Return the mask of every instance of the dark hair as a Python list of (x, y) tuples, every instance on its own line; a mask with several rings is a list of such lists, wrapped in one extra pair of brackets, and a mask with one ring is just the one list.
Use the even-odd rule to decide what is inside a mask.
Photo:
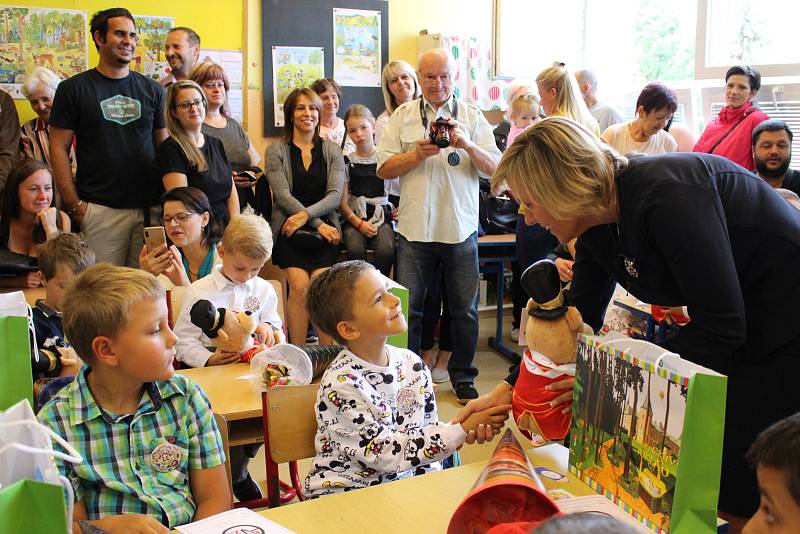
[(95, 254), (77, 234), (69, 233), (62, 233), (40, 246), (38, 254), (38, 267), (44, 276), (45, 280), (51, 280), (56, 274), (58, 265), (62, 265), (68, 268), (77, 275), (95, 263)]
[(585, 512), (566, 515), (554, 516), (542, 523), (531, 532), (537, 534), (567, 534), (591, 532), (593, 534), (634, 534), (638, 531), (633, 527), (621, 522), (614, 518), (599, 512)]
[(727, 83), (729, 78), (733, 75), (743, 75), (748, 77), (751, 91), (758, 91), (761, 86), (761, 76), (758, 70), (754, 67), (746, 65), (736, 65), (729, 68), (725, 76), (725, 82)]
[(6, 183), (2, 201), (0, 208), (0, 218), (7, 223), (11, 220), (17, 218), (20, 214), (20, 208), (19, 185), (26, 179), (34, 173), (40, 170), (47, 170), (51, 175), (51, 184), (52, 182), (52, 172), (49, 166), (45, 162), (34, 159), (26, 158), (18, 161), (9, 174)]
[(353, 295), (356, 283), (364, 272), (375, 268), (370, 264), (362, 260), (353, 260), (334, 264), (331, 268), (316, 276), (312, 281), (306, 296), (305, 304), (311, 321), (318, 329), (332, 337), (339, 343), (346, 344), (345, 340), (339, 335), (337, 327), (338, 323), (352, 318), (352, 309)]
[(800, 505), (800, 413), (796, 413), (775, 423), (760, 433), (746, 454), (746, 458), (753, 469), (762, 466), (773, 468), (783, 472), (788, 485), (788, 489), (796, 503)]
[(636, 111), (642, 106), (646, 114), (656, 110), (666, 109), (669, 113), (675, 113), (678, 104), (677, 98), (673, 90), (664, 84), (659, 82), (653, 82), (646, 85), (639, 94), (636, 104)]
[[(293, 114), (300, 96), (304, 96), (310, 100), (312, 104), (317, 110), (320, 117), (322, 113), (322, 103), (317, 93), (308, 88), (296, 88), (289, 94), (284, 103), (283, 109), (284, 115), (284, 137), (287, 142), (292, 142), (294, 130), (293, 118)], [(319, 137), (319, 118), (315, 130), (314, 139), (315, 143)]]
[(752, 145), (754, 148), (758, 141), (760, 134), (765, 131), (785, 131), (788, 135), (790, 144), (793, 140), (793, 134), (789, 126), (785, 121), (777, 119), (769, 119), (758, 124), (752, 133)]
[(182, 31), (186, 34), (187, 40), (190, 46), (200, 46), (201, 42), (199, 35), (195, 31), (190, 28), (186, 27), (175, 27), (169, 30), (168, 34), (178, 31)]
[(223, 230), (219, 222), (215, 217), (208, 198), (202, 190), (192, 187), (177, 187), (163, 194), (161, 200), (162, 208), (164, 203), (171, 201), (175, 201), (183, 203), (187, 210), (197, 214), (208, 213), (209, 217), (208, 223), (203, 229), (202, 244), (208, 248), (220, 242)]
[(121, 17), (125, 17), (131, 20), (135, 26), (135, 21), (130, 11), (125, 8), (111, 8), (99, 11), (93, 14), (90, 24), (90, 36), (96, 47), (99, 51), (99, 47), (94, 40), (94, 36), (95, 32), (99, 32), (103, 40), (105, 40), (109, 27), (108, 20), (112, 18)]
[(310, 86), (313, 91), (319, 95), (327, 90), (332, 87), (335, 91), (340, 99), (343, 93), (341, 87), (334, 79), (330, 78), (322, 78), (314, 81)]

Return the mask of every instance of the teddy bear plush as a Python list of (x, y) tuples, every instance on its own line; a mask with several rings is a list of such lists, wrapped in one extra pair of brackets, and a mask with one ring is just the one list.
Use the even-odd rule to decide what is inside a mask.
[(254, 343), (254, 335), (257, 325), (250, 311), (233, 312), (224, 308), (216, 308), (209, 300), (200, 299), (190, 309), (190, 319), (193, 324), (202, 330), (205, 335), (209, 337), (214, 347), (226, 352), (233, 352), (242, 354), (240, 361), (246, 363), (250, 361), (254, 355), (265, 349), (265, 345)]
[(580, 312), (574, 307), (564, 305), (565, 300), (556, 264), (549, 260), (541, 260), (530, 266), (521, 276), (521, 284), (530, 298), (527, 307), (528, 318), (525, 328), (525, 336), (527, 347), (522, 358), (519, 377), (515, 385), (512, 398), (513, 415), (519, 429), (536, 445), (543, 445), (548, 441), (564, 439), (570, 427), (571, 413), (562, 414), (563, 406), (551, 407), (550, 402), (564, 391), (548, 391), (544, 388), (551, 383), (574, 377), (577, 347), (577, 335), (585, 329)]

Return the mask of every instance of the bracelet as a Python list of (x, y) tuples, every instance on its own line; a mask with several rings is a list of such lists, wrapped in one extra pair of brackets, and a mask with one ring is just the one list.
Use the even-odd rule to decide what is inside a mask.
[(68, 210), (66, 210), (67, 215), (71, 216), (76, 213), (82, 204), (84, 203), (83, 200), (79, 200), (77, 204), (72, 208)]
[(358, 224), (356, 226), (357, 230), (361, 231), (362, 225), (363, 227), (364, 221), (360, 219), (359, 218)]

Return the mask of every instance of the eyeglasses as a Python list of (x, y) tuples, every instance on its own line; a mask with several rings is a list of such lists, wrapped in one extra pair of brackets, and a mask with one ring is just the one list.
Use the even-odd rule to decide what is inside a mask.
[(203, 87), (207, 89), (213, 89), (217, 88), (224, 89), (226, 84), (222, 81), (211, 81), (203, 84)]
[(423, 74), (422, 80), (425, 85), (434, 85), (438, 83), (449, 83), (452, 78), (451, 74), (446, 73), (438, 75), (432, 74)]
[(182, 102), (175, 105), (174, 107), (179, 109), (182, 111), (189, 111), (192, 107), (196, 107), (199, 109), (203, 107), (204, 103), (202, 99), (194, 99), (196, 100)]
[(195, 215), (197, 213), (189, 212), (183, 212), (177, 214), (173, 216), (163, 216), (162, 219), (164, 226), (168, 226), (174, 221), (180, 224), (184, 223), (188, 220), (190, 216)]

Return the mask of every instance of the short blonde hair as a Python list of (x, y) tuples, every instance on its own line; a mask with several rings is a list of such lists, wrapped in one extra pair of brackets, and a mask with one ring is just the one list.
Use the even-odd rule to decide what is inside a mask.
[(540, 104), (539, 99), (535, 94), (526, 93), (518, 96), (511, 102), (511, 113), (509, 118), (514, 118), (526, 112), (538, 114), (540, 109)]
[(556, 62), (552, 66), (545, 69), (537, 76), (536, 83), (542, 86), (547, 91), (554, 88), (556, 92), (555, 99), (555, 108), (549, 116), (564, 116), (579, 122), (592, 132), (599, 130), (599, 125), (589, 111), (581, 95), (575, 78), (570, 75), (563, 63)]
[(223, 234), (222, 245), (226, 254), (238, 252), (250, 258), (267, 261), (271, 256), (273, 243), (271, 230), (268, 223), (263, 217), (255, 215), (236, 215), (230, 221)]
[(85, 362), (92, 362), (94, 357), (92, 346), (93, 340), (99, 336), (114, 337), (130, 321), (132, 311), (135, 305), (146, 300), (160, 301), (165, 299), (165, 290), (155, 277), (142, 270), (116, 266), (106, 263), (100, 263), (87, 269), (76, 278), (65, 293), (63, 301), (63, 325), (66, 338)]
[(607, 207), (613, 200), (616, 172), (627, 166), (628, 160), (606, 145), (582, 125), (566, 117), (551, 117), (531, 126), (522, 132), (504, 153), (492, 178), (492, 190), (501, 190), (506, 182), (511, 189), (545, 206), (554, 217), (565, 220), (578, 216), (594, 214), (598, 208)]

